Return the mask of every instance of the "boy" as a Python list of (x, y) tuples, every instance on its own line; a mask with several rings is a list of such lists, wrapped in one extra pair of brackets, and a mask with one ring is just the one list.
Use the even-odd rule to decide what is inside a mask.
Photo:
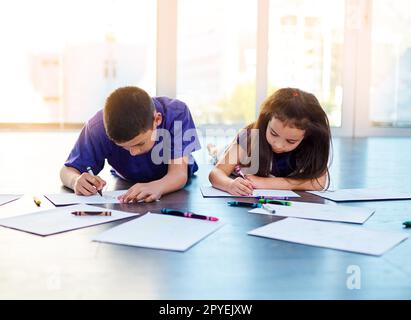
[[(98, 111), (94, 117), (90, 119), (82, 130), (78, 139), (68, 158), (60, 172), (61, 180), (66, 187), (73, 189), (77, 195), (94, 195), (105, 186), (106, 182), (96, 175), (103, 169), (105, 158), (115, 171), (115, 174), (129, 181), (136, 182), (126, 193), (119, 198), (120, 202), (127, 203), (142, 200), (149, 202), (157, 200), (163, 195), (183, 188), (187, 181), (199, 168), (190, 152), (201, 149), (190, 112), (187, 106), (181, 101), (164, 97), (151, 97), (143, 90), (136, 87), (123, 87), (114, 91), (107, 99), (103, 110)], [(87, 172), (89, 166), (95, 175)]]

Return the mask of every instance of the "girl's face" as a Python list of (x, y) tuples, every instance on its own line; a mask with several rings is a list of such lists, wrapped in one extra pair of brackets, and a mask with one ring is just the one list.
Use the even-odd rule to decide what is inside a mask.
[(305, 131), (294, 127), (284, 126), (283, 122), (273, 117), (269, 122), (267, 126), (266, 134), (266, 138), (271, 147), (273, 152), (278, 153), (290, 152), (297, 148), (304, 138)]

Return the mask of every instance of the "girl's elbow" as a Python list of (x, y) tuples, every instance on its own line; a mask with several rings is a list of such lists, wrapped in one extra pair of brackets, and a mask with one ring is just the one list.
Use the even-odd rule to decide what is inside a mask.
[(317, 184), (314, 185), (312, 189), (313, 190), (307, 190), (310, 191), (323, 191), (324, 189), (324, 187), (323, 187), (317, 183)]
[(313, 184), (313, 190), (311, 191), (323, 191), (325, 188), (327, 180), (327, 177), (325, 176), (323, 176), (319, 178), (314, 180), (312, 184)]
[(211, 184), (213, 185), (213, 182), (215, 177), (216, 171), (215, 173), (216, 168), (213, 168), (210, 172), (208, 176), (208, 178)]

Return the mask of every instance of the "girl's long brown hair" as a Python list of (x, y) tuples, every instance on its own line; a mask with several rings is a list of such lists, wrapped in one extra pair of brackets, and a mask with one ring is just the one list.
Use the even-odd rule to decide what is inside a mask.
[[(314, 95), (295, 88), (284, 88), (277, 91), (266, 99), (263, 103), (257, 121), (248, 126), (247, 129), (258, 129), (259, 139), (259, 152), (254, 154), (259, 154), (259, 166), (257, 175), (266, 177), (270, 174), (273, 152), (266, 138), (266, 132), (269, 121), (274, 117), (283, 122), (284, 125), (297, 128), (305, 131), (305, 135), (302, 141), (294, 151), (296, 162), (296, 168), (287, 178), (306, 179), (317, 179), (327, 172), (328, 176), (328, 164), (331, 146), (331, 135), (328, 118), (317, 99)], [(250, 138), (251, 148), (255, 147)]]

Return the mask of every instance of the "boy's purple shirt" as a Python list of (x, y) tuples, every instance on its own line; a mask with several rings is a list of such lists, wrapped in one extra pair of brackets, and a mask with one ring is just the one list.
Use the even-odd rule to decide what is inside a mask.
[[(107, 135), (104, 127), (103, 116), (103, 111), (100, 110), (89, 120), (83, 128), (78, 139), (65, 163), (65, 166), (74, 168), (82, 173), (87, 171), (86, 168), (90, 166), (96, 176), (102, 170), (106, 159), (118, 175), (127, 180), (135, 182), (147, 182), (160, 179), (166, 175), (168, 167), (166, 163), (156, 164), (152, 161), (151, 155), (151, 151), (145, 154), (133, 156), (126, 150), (112, 142)], [(181, 138), (187, 130), (196, 128), (189, 110), (185, 103), (178, 100), (165, 97), (152, 97), (156, 110), (162, 114), (162, 122), (156, 129), (164, 129), (169, 131), (172, 139), (171, 150), (167, 149), (171, 159), (181, 158), (183, 156), (189, 156), (188, 175), (189, 179), (198, 169), (198, 166), (191, 154), (192, 151), (202, 149), (196, 134), (192, 135), (191, 141), (185, 141)], [(180, 142), (182, 147), (174, 144), (173, 137), (177, 136)], [(161, 137), (160, 140), (155, 142), (153, 149), (162, 141)], [(174, 126), (176, 121), (181, 121), (181, 126)], [(188, 152), (183, 152), (189, 144)], [(160, 151), (160, 155), (164, 154)]]

